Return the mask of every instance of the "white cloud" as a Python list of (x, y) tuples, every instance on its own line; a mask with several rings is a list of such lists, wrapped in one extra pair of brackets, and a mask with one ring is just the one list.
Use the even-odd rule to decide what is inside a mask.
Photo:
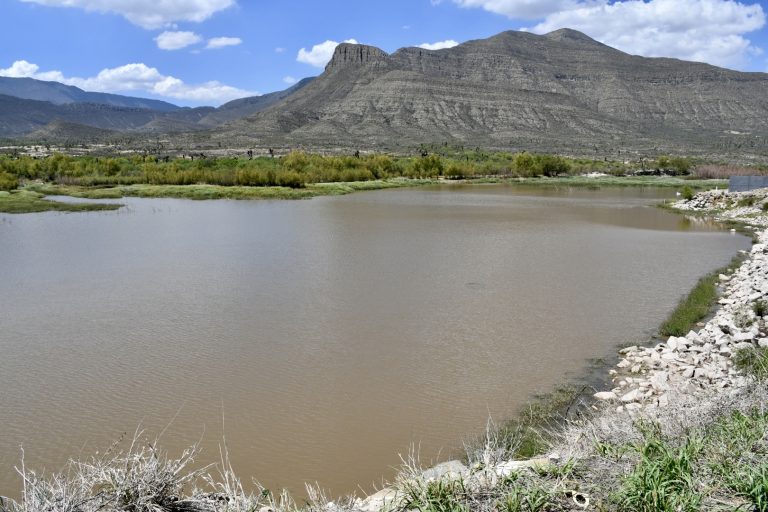
[(132, 23), (147, 29), (155, 29), (167, 26), (176, 21), (201, 22), (209, 18), (217, 12), (228, 8), (236, 4), (236, 0), (20, 0), (24, 2), (56, 7), (73, 7), (103, 13), (113, 13), (123, 16)]
[(24, 60), (16, 61), (8, 68), (4, 69), (0, 69), (0, 76), (16, 78), (24, 78), (29, 77), (45, 81), (61, 81), (65, 78), (62, 73), (58, 71), (39, 72), (39, 66)]
[(257, 95), (257, 93), (229, 86), (216, 81), (211, 81), (200, 84), (187, 84), (175, 77), (161, 74), (156, 68), (140, 63), (127, 64), (119, 67), (104, 69), (95, 76), (90, 78), (66, 77), (59, 71), (40, 72), (38, 65), (23, 60), (14, 62), (9, 68), (0, 69), (0, 76), (35, 78), (41, 80), (52, 80), (75, 86), (85, 90), (99, 92), (129, 92), (138, 91), (166, 98), (187, 101), (200, 104), (204, 103), (217, 105), (238, 98)]
[(513, 18), (541, 19), (540, 23), (528, 28), (534, 33), (544, 33), (565, 27), (579, 30), (604, 43), (630, 53), (653, 57), (675, 57), (687, 60), (701, 61), (728, 67), (743, 67), (751, 56), (761, 53), (744, 35), (764, 27), (766, 20), (764, 10), (759, 3), (747, 4), (731, 0), (623, 0), (612, 2), (605, 0), (545, 0), (540, 2), (531, 0), (453, 0), (462, 7), (478, 7)]
[[(313, 46), (311, 50), (307, 50), (303, 48), (300, 49), (297, 56), (297, 61), (311, 65), (315, 67), (322, 68), (330, 61), (336, 48), (340, 43), (330, 40), (324, 42)], [(355, 39), (349, 39), (344, 41), (344, 43), (359, 44)]]
[(291, 76), (285, 76), (282, 81), (287, 84), (290, 85), (296, 84), (298, 81), (297, 79)]
[(218, 49), (230, 46), (236, 46), (242, 44), (242, 39), (235, 37), (216, 37), (208, 40), (208, 45), (207, 43), (206, 49)]
[(437, 50), (449, 48), (452, 48), (459, 45), (457, 41), (448, 39), (448, 40), (432, 43), (424, 43), (417, 46), (420, 48), (431, 50)]
[[(517, 19), (540, 19), (552, 13), (561, 11), (577, 7), (579, 4), (579, 0), (454, 0), (455, 3), (462, 7), (471, 8), (482, 8), (487, 11), (504, 15), (510, 18)], [(591, 4), (594, 0), (586, 0)]]
[(159, 49), (166, 50), (178, 50), (197, 43), (203, 39), (198, 35), (193, 32), (183, 31), (166, 31), (157, 36), (155, 40)]
[(281, 54), (285, 52), (287, 50), (283, 47), (276, 47), (275, 49), (275, 53)]

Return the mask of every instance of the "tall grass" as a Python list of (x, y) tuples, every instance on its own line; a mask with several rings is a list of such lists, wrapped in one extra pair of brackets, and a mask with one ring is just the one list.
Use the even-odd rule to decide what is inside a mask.
[(706, 164), (697, 166), (691, 171), (691, 175), (701, 179), (726, 179), (732, 176), (746, 176), (763, 175), (768, 174), (768, 169), (761, 167), (751, 167), (730, 165)]
[(615, 499), (623, 510), (634, 512), (691, 512), (698, 511), (702, 500), (694, 475), (694, 465), (703, 448), (703, 440), (697, 436), (687, 436), (680, 445), (676, 446), (662, 437), (659, 425), (641, 425), (644, 438), (635, 448), (639, 455), (639, 460), (634, 469), (624, 480), (623, 484)]
[(707, 316), (718, 297), (717, 287), (718, 279), (718, 273), (713, 273), (700, 279), (688, 295), (682, 299), (660, 327), (660, 334), (667, 336), (683, 336), (687, 333), (701, 320)]
[(740, 350), (735, 353), (732, 358), (735, 367), (743, 373), (753, 376), (761, 380), (768, 380), (768, 348), (757, 347), (753, 347)]

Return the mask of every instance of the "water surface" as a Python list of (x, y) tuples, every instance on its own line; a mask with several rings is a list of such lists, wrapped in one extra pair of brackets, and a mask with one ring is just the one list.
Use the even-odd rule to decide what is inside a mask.
[(234, 467), (246, 482), (255, 478), (272, 488), (302, 489), (302, 482), (316, 482), (338, 494), (387, 478), (412, 443), (420, 444), (423, 461), (452, 451), (466, 434), (481, 431), (489, 415), (504, 418), (535, 394), (582, 372), (590, 358), (614, 354), (616, 345), (646, 339), (699, 276), (726, 263), (737, 250), (748, 247), (748, 240), (652, 207), (669, 191), (629, 189), (526, 189), (503, 186), (444, 186), (359, 193), (304, 201), (194, 201), (163, 199), (124, 199), (128, 207), (117, 212), (0, 216), (0, 494), (17, 495), (21, 485), (14, 470), (23, 444), (27, 466), (56, 470), (70, 457), (93, 454), (140, 425), (153, 435), (165, 430), (162, 444), (174, 454), (200, 439), (203, 461), (215, 460), (225, 435)]

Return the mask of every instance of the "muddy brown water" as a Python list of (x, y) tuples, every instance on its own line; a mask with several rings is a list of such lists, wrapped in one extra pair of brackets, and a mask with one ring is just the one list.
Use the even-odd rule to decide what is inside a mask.
[(749, 247), (747, 238), (652, 207), (675, 192), (655, 189), (536, 189), (493, 185), (435, 187), (368, 192), (302, 201), (194, 201), (163, 199), (124, 199), (128, 207), (114, 213), (0, 215), (0, 494), (17, 496), (22, 486), (15, 470), (24, 447), (26, 466), (49, 471), (61, 469), (69, 457), (87, 457), (140, 426), (153, 436), (164, 430), (161, 444), (173, 454), (200, 440), (203, 462), (216, 460), (224, 436), (235, 468), (244, 481), (259, 480), (272, 489), (284, 487), (300, 493), (304, 482), (316, 482), (336, 494), (365, 489), (393, 475), (401, 454), (418, 444), (423, 462), (453, 454), (466, 435), (483, 429), (487, 417), (507, 417), (534, 395), (583, 372), (590, 358), (614, 355), (616, 345), (647, 339), (675, 304), (703, 274), (727, 263), (737, 250)]

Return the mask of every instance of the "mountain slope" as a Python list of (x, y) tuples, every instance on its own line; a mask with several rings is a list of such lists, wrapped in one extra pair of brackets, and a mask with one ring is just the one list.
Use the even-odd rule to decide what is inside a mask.
[(168, 112), (176, 110), (181, 107), (163, 101), (110, 94), (84, 91), (76, 87), (66, 85), (56, 82), (44, 81), (28, 78), (20, 78), (0, 77), (0, 94), (19, 98), (50, 102), (57, 105), (77, 103), (90, 103), (132, 108), (149, 109), (161, 112)]
[(323, 74), (291, 97), (257, 114), (225, 126), (213, 139), (327, 146), (396, 147), (428, 142), (451, 142), (487, 147), (545, 149), (551, 147), (576, 148), (584, 152), (595, 146), (676, 144), (686, 148), (717, 143), (711, 135), (732, 131), (768, 134), (768, 74), (731, 71), (700, 63), (627, 55), (573, 30), (563, 29), (544, 35), (509, 31), (484, 40), (471, 41), (450, 49), (433, 51), (406, 47), (390, 55), (372, 46), (340, 44)]
[(26, 135), (44, 127), (54, 120), (108, 130), (122, 131), (136, 129), (148, 123), (157, 117), (156, 111), (89, 103), (74, 103), (62, 105), (55, 105), (46, 101), (28, 100), (4, 95), (0, 95), (0, 136), (10, 138)]
[(284, 90), (257, 96), (238, 99), (229, 102), (222, 105), (201, 119), (199, 123), (205, 126), (215, 126), (251, 115), (266, 109), (302, 89), (314, 80), (314, 77), (309, 77), (301, 80), (292, 86)]

